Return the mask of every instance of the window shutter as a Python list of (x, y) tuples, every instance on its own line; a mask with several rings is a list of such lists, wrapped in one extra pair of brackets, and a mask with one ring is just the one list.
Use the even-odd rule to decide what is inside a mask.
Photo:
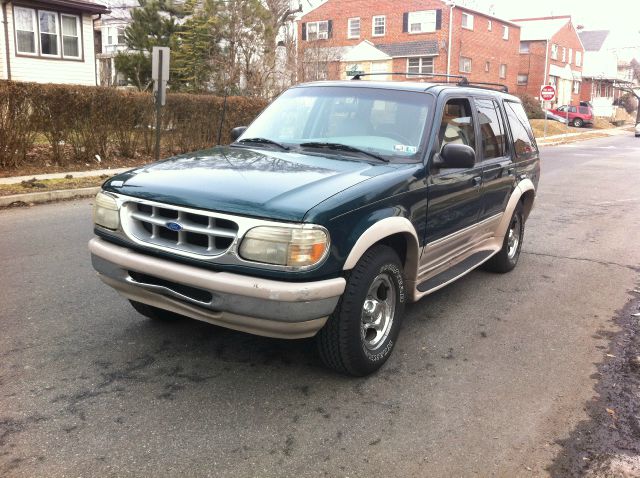
[(442, 9), (437, 9), (436, 12), (436, 30), (440, 30), (442, 27)]
[(307, 41), (307, 23), (302, 23), (302, 39), (303, 41)]
[(328, 20), (328, 38), (332, 38), (333, 25), (333, 21), (332, 20)]
[(409, 13), (407, 12), (406, 11), (403, 15), (403, 32), (406, 33), (410, 30), (408, 28), (409, 18)]

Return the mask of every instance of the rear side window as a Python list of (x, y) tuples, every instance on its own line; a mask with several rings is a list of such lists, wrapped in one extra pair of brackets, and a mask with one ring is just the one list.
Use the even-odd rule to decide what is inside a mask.
[(504, 104), (507, 115), (507, 119), (512, 132), (516, 159), (521, 161), (534, 157), (538, 152), (537, 146), (535, 140), (532, 130), (525, 112), (521, 104), (508, 101), (505, 101)]
[(505, 143), (505, 127), (497, 104), (494, 100), (479, 99), (475, 100), (478, 112), (478, 121), (480, 128), (482, 139), (482, 148), (484, 160), (506, 156)]

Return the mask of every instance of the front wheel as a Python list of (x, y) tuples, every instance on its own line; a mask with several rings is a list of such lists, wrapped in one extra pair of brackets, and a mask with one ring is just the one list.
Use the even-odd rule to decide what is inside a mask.
[(406, 293), (402, 265), (395, 251), (388, 246), (378, 245), (368, 250), (359, 261), (349, 275), (346, 288), (335, 310), (316, 337), (320, 357), (325, 365), (339, 372), (356, 376), (363, 376), (373, 373), (383, 365), (391, 354), (400, 329), (406, 298)]
[(483, 265), (484, 269), (495, 272), (505, 273), (514, 269), (517, 264), (521, 249), (524, 236), (524, 220), (522, 203), (519, 202), (513, 214), (506, 234), (503, 243), (502, 249)]

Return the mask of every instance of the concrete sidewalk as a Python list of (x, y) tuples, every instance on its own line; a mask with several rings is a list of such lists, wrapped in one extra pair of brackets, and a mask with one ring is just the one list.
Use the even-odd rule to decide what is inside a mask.
[(571, 133), (547, 136), (543, 138), (536, 138), (537, 144), (543, 146), (550, 146), (563, 143), (568, 140), (572, 141), (579, 140), (583, 135), (588, 137), (584, 139), (593, 139), (595, 134), (603, 137), (610, 136), (622, 135), (633, 130), (633, 125), (626, 125), (624, 126), (607, 129), (587, 129), (578, 133)]
[(25, 176), (21, 176), (0, 178), (0, 184), (15, 184), (30, 180), (34, 178), (38, 180), (57, 179), (65, 178), (67, 175), (71, 175), (75, 178), (86, 177), (92, 177), (106, 175), (112, 176), (132, 169), (134, 168), (128, 167), (129, 168), (111, 169), (106, 169), (83, 171), (68, 172), (45, 174), (38, 174)]

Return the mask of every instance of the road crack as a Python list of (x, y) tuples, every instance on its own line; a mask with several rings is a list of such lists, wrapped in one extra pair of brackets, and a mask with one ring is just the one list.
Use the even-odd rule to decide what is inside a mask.
[(596, 264), (610, 266), (615, 266), (631, 270), (635, 272), (640, 272), (640, 266), (636, 266), (609, 261), (606, 261), (588, 258), (578, 257), (565, 256), (543, 253), (533, 252), (527, 251), (523, 251), (520, 253), (530, 255), (560, 259), (589, 262)]

